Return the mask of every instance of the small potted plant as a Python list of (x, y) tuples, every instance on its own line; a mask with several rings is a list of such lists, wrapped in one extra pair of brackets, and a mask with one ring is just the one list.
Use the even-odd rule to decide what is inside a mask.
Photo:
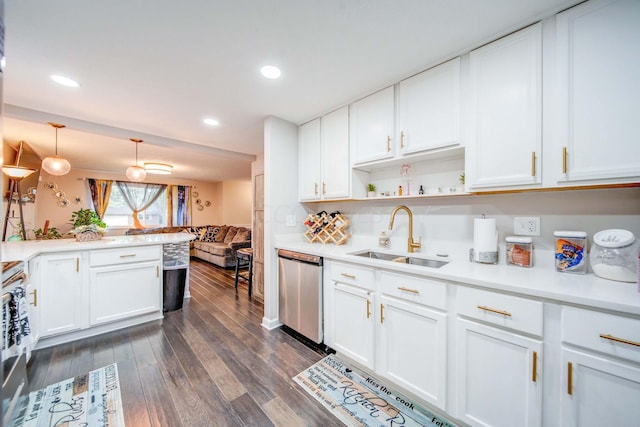
[(46, 233), (40, 228), (33, 230), (34, 233), (37, 240), (41, 240), (58, 239), (62, 238), (62, 236), (59, 232), (56, 227), (52, 227), (47, 229)]
[(367, 193), (368, 197), (375, 197), (376, 195), (376, 187), (373, 183), (369, 183), (367, 186)]
[(101, 239), (106, 230), (106, 225), (99, 217), (95, 211), (88, 209), (80, 209), (80, 210), (73, 212), (71, 218), (71, 222), (73, 229), (69, 232), (75, 235), (77, 241), (89, 241)]

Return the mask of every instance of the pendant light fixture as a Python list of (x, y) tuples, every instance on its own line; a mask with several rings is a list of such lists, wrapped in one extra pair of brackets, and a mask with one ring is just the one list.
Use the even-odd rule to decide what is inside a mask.
[(42, 169), (51, 175), (57, 176), (61, 176), (66, 174), (70, 171), (71, 167), (69, 161), (59, 156), (58, 155), (58, 129), (66, 127), (65, 125), (52, 122), (48, 122), (49, 125), (55, 128), (55, 155), (46, 157), (42, 162)]
[(126, 175), (129, 180), (135, 182), (139, 182), (143, 181), (146, 177), (146, 170), (142, 167), (138, 166), (138, 144), (143, 142), (143, 139), (130, 138), (130, 141), (134, 142), (136, 147), (136, 161), (134, 166), (130, 166), (126, 171)]

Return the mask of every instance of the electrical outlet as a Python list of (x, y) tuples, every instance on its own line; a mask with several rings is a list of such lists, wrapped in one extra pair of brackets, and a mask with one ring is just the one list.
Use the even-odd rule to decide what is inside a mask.
[(296, 216), (294, 215), (287, 215), (286, 218), (286, 226), (289, 227), (295, 227), (296, 225)]
[(535, 236), (540, 236), (540, 217), (514, 217), (514, 234), (518, 235)]

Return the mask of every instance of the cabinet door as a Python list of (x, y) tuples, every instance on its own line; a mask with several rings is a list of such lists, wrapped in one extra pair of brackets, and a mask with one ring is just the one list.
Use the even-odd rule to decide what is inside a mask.
[(356, 165), (370, 161), (385, 159), (394, 157), (395, 153), (393, 138), (394, 132), (394, 88), (391, 86), (354, 103), (350, 106), (350, 138), (352, 158), (352, 164)]
[(564, 158), (563, 164), (555, 167), (554, 172), (558, 182), (604, 179), (615, 180), (636, 178), (640, 177), (640, 144), (637, 139), (640, 132), (640, 56), (637, 51), (640, 44), (640, 3), (636, 0), (606, 1), (586, 2), (557, 15), (557, 52), (559, 83), (559, 105), (558, 124), (560, 131), (552, 155), (558, 159)]
[(83, 327), (82, 316), (83, 311), (82, 296), (82, 283), (81, 254), (77, 252), (43, 256), (41, 260), (40, 304), (41, 326), (40, 332), (42, 337), (78, 330)]
[(91, 268), (90, 274), (89, 299), (90, 325), (93, 326), (160, 310), (162, 301), (161, 270), (160, 262), (149, 262)]
[(460, 85), (460, 59), (456, 58), (450, 61), (428, 70), (401, 82), (399, 86), (399, 134), (400, 148), (403, 153), (409, 153), (451, 146), (459, 145)]
[(344, 107), (321, 118), (321, 154), (320, 158), (322, 185), (322, 199), (344, 198), (350, 196), (350, 184), (351, 166), (349, 160), (349, 116), (348, 107)]
[(299, 127), (298, 144), (299, 172), (299, 200), (320, 200), (321, 189), (320, 166), (321, 151), (320, 148), (320, 119), (316, 119), (312, 121), (304, 124)]
[(39, 296), (40, 290), (40, 282), (41, 278), (40, 273), (40, 257), (36, 257), (28, 262), (28, 280), (26, 288), (27, 296), (28, 309), (29, 325), (31, 330), (32, 342), (32, 349), (37, 345), (40, 335), (40, 303), (41, 293)]
[(435, 311), (420, 305), (407, 302), (383, 295), (378, 300), (381, 305), (380, 332), (380, 348), (379, 372), (411, 392), (442, 409), (445, 409), (446, 391), (446, 314)]
[(542, 342), (522, 336), (462, 319), (457, 319), (457, 353), (456, 357), (457, 389), (456, 397), (457, 417), (472, 426), (520, 426), (525, 427), (540, 426), (542, 417), (542, 377), (540, 369), (542, 358)]
[(563, 369), (561, 420), (559, 424), (567, 427), (574, 426), (578, 427), (605, 426), (627, 426), (638, 425), (638, 405), (640, 401), (640, 369), (637, 365), (625, 364), (609, 359), (567, 349), (562, 349)]
[(366, 367), (373, 369), (374, 365), (374, 337), (373, 292), (341, 283), (333, 282), (332, 327), (331, 333), (333, 348), (338, 352), (343, 354)]
[(469, 140), (466, 157), (468, 182), (473, 189), (509, 186), (528, 186), (541, 183), (540, 165), (541, 145), (541, 24), (536, 24), (470, 52), (470, 73), (471, 101)]

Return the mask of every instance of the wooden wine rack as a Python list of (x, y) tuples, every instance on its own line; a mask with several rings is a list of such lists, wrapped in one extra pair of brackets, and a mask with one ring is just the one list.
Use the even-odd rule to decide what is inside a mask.
[(340, 245), (346, 243), (351, 236), (348, 231), (351, 221), (346, 217), (339, 213), (330, 215), (323, 212), (319, 214), (309, 214), (305, 222), (307, 229), (304, 234), (305, 238), (312, 243), (333, 244)]

